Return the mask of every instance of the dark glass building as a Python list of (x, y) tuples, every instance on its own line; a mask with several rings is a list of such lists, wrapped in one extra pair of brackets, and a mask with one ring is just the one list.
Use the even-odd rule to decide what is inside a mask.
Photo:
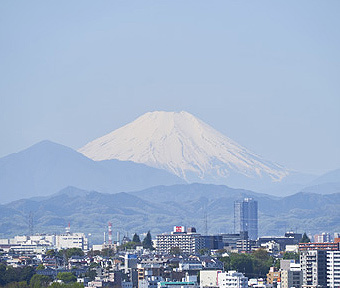
[(248, 232), (248, 236), (250, 240), (256, 240), (258, 237), (258, 202), (251, 198), (245, 198), (242, 200), (238, 200), (234, 202), (234, 227), (235, 233)]

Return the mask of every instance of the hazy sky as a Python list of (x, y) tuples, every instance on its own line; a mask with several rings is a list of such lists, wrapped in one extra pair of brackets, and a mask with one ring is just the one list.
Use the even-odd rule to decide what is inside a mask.
[(320, 173), (340, 167), (340, 1), (286, 1), (216, 1), (162, 0), (146, 1), (83, 1), (17, 1), (0, 1), (0, 157), (23, 149), (41, 140), (48, 139), (77, 149), (88, 142), (129, 122), (146, 112), (155, 110), (178, 111), (184, 110), (192, 113), (242, 145), (270, 160), (277, 162), (289, 168), (305, 172)]

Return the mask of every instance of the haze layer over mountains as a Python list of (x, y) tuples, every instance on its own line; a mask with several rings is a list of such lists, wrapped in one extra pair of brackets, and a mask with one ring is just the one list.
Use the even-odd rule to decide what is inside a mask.
[[(232, 232), (232, 202), (243, 197), (254, 197), (259, 201), (261, 233), (270, 233), (296, 227), (304, 227), (305, 231), (318, 231), (321, 227), (339, 230), (339, 221), (340, 169), (329, 172), (317, 178), (292, 171), (257, 155), (238, 144), (187, 112), (153, 112), (143, 115), (131, 123), (89, 143), (77, 151), (62, 145), (47, 141), (43, 141), (23, 151), (9, 155), (0, 159), (0, 215), (0, 233), (3, 237), (17, 233), (25, 233), (26, 226), (23, 219), (27, 219), (30, 210), (34, 212), (37, 232), (56, 231), (71, 222), (76, 229), (90, 233), (103, 229), (108, 221), (113, 222), (115, 226), (123, 231), (138, 231), (152, 229), (155, 233), (166, 232), (168, 223), (175, 224), (179, 221), (203, 229), (201, 216), (207, 212), (214, 211), (211, 215), (211, 232)], [(193, 182), (199, 182), (202, 184), (189, 184)]]
[(51, 195), (68, 186), (108, 193), (136, 191), (159, 185), (171, 185), (197, 182), (202, 183), (219, 184), (282, 196), (292, 194), (305, 188), (317, 193), (320, 189), (324, 194), (329, 187), (331, 192), (337, 192), (339, 186), (336, 178), (339, 173), (335, 171), (328, 176), (321, 177), (320, 183), (316, 182), (309, 182), (316, 177), (295, 172), (270, 161), (266, 160), (238, 144), (187, 112), (163, 112), (158, 111), (147, 113), (130, 123), (112, 132), (89, 143), (77, 151), (62, 145), (46, 141), (41, 142), (23, 151), (9, 155), (0, 159), (0, 189), (1, 193), (0, 204), (23, 198)]

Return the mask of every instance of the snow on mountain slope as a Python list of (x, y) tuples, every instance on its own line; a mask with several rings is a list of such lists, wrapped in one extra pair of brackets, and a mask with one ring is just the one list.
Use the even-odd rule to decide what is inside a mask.
[(266, 179), (272, 182), (279, 182), (289, 174), (288, 170), (277, 164), (267, 161), (238, 144), (187, 112), (169, 112), (158, 111), (146, 113), (134, 121), (112, 132), (89, 143), (78, 151), (92, 159), (98, 161), (112, 159), (142, 163), (150, 166), (167, 170), (188, 181), (224, 183), (228, 185), (228, 178), (237, 178)]

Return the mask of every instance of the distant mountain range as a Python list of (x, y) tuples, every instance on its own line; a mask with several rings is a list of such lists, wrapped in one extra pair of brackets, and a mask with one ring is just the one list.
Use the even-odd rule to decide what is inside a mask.
[(279, 165), (266, 160), (242, 147), (192, 115), (186, 112), (154, 112), (146, 114), (129, 124), (84, 146), (78, 152), (65, 146), (48, 141), (43, 141), (23, 151), (9, 155), (0, 159), (0, 204), (24, 198), (49, 196), (69, 186), (73, 186), (89, 191), (93, 190), (103, 193), (112, 193), (138, 191), (154, 186), (165, 185), (184, 184), (194, 182), (224, 185), (231, 187), (240, 188), (280, 196), (290, 195), (299, 191), (326, 194), (339, 192), (340, 182), (340, 169), (328, 173), (318, 178), (308, 175), (291, 171)]
[(33, 212), (35, 232), (63, 232), (63, 228), (70, 222), (72, 231), (81, 231), (92, 234), (92, 241), (100, 243), (103, 233), (107, 228), (107, 222), (112, 221), (114, 232), (144, 233), (150, 230), (153, 235), (171, 230), (173, 225), (183, 225), (196, 227), (200, 233), (205, 234), (205, 215), (207, 215), (208, 233), (233, 232), (233, 204), (235, 200), (251, 196), (259, 202), (259, 235), (282, 235), (287, 229), (302, 232), (317, 233), (321, 231), (340, 231), (340, 193), (324, 195), (309, 193), (299, 193), (282, 198), (240, 189), (234, 189), (220, 185), (195, 184), (182, 185), (159, 186), (137, 192), (110, 194), (106, 194), (69, 187), (51, 196), (31, 199), (24, 199), (0, 206), (0, 238), (20, 233), (27, 233), (28, 227), (28, 214)]
[(304, 175), (287, 169), (273, 162), (266, 160), (243, 147), (194, 116), (184, 111), (178, 113), (172, 112), (157, 111), (147, 113), (130, 123), (112, 132), (89, 143), (78, 151), (96, 161), (115, 159), (123, 161), (132, 161), (168, 171), (190, 183), (194, 182), (220, 184), (250, 189), (258, 191), (271, 191), (278, 190), (278, 184), (288, 185), (289, 189), (294, 189), (292, 193), (300, 188), (299, 184), (303, 184), (314, 178), (309, 175)]
[(139, 190), (158, 185), (168, 185), (185, 183), (185, 181), (170, 173), (163, 170), (153, 168), (145, 165), (127, 161), (112, 160), (96, 162), (90, 159), (68, 147), (48, 141), (43, 141), (21, 152), (9, 155), (0, 159), (0, 203), (3, 203), (24, 198), (39, 196), (48, 196), (68, 186), (74, 186), (88, 190), (95, 190), (110, 193)]

